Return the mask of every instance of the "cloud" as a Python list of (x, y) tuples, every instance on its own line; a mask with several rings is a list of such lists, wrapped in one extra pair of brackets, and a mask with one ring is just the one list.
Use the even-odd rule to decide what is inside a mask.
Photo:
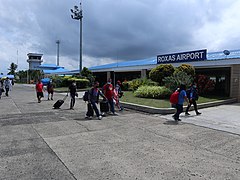
[[(210, 51), (216, 51), (226, 49), (238, 49), (240, 39), (238, 31), (240, 25), (239, 21), (240, 15), (239, 10), (240, 2), (232, 0), (227, 1), (219, 0), (114, 0), (88, 0), (90, 1), (82, 0), (83, 16), (83, 66), (87, 67), (120, 61), (148, 58), (167, 53), (207, 48)], [(79, 59), (79, 22), (70, 18), (71, 13), (70, 10), (75, 5), (79, 5), (79, 1), (73, 0), (63, 1), (65, 0), (40, 0), (42, 1), (28, 0), (15, 1), (11, 0), (5, 0), (0, 2), (0, 31), (1, 35), (0, 40), (0, 72), (6, 72), (11, 62), (19, 62), (19, 69), (27, 69), (28, 65), (26, 61), (28, 52), (44, 53), (44, 63), (56, 63), (56, 40), (60, 40), (60, 65), (64, 65), (67, 69), (78, 69)]]

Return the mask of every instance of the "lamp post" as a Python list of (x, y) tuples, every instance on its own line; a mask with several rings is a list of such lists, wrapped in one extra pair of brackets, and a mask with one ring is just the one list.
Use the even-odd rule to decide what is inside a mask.
[(58, 40), (56, 41), (57, 47), (57, 66), (59, 66), (59, 48), (60, 40)]
[(80, 8), (77, 7), (79, 6), (75, 6), (73, 7), (75, 8), (71, 9), (71, 13), (74, 13), (71, 15), (72, 19), (79, 20), (80, 22), (80, 47), (79, 62), (79, 74), (81, 74), (82, 66), (82, 17), (83, 19), (81, 4), (80, 2)]

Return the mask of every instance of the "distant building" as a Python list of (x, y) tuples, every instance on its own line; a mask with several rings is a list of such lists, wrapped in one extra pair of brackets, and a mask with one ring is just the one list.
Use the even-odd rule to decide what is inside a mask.
[(63, 73), (69, 70), (64, 69), (64, 67), (55, 65), (56, 64), (40, 64), (43, 62), (42, 58), (43, 54), (33, 53), (29, 53), (27, 54), (28, 58), (27, 61), (29, 64), (29, 70), (40, 70), (45, 74), (43, 75), (49, 76), (54, 75), (59, 73)]
[(29, 53), (27, 54), (28, 58), (27, 61), (29, 64), (29, 70), (38, 70), (39, 68), (39, 67), (43, 61), (42, 58), (43, 54), (33, 53)]
[(64, 74), (64, 73), (69, 71), (67, 70), (62, 66), (58, 66), (54, 64), (43, 64), (38, 67), (38, 68), (43, 71), (44, 75), (47, 76), (56, 75), (60, 73), (60, 74)]

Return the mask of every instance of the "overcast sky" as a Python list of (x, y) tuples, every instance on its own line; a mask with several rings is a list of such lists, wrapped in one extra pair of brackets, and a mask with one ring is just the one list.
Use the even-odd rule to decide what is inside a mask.
[[(155, 57), (160, 54), (197, 50), (206, 48), (208, 52), (238, 49), (240, 49), (240, 0), (129, 0), (82, 0), (83, 18), (83, 66), (87, 67), (120, 61), (133, 60)], [(27, 53), (42, 53), (44, 62), (48, 64), (56, 64), (56, 59), (57, 49), (56, 40), (60, 40), (60, 65), (70, 70), (78, 69), (79, 65), (79, 21), (71, 19), (71, 14), (70, 10), (75, 5), (79, 5), (80, 1), (74, 0), (0, 0), (0, 72), (7, 73), (11, 62), (18, 63), (18, 70), (25, 70), (28, 68), (27, 57)]]

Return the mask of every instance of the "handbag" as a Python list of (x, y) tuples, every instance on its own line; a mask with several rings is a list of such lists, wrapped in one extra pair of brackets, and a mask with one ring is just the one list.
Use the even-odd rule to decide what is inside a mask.
[(1, 91), (4, 92), (6, 91), (2, 88)]

